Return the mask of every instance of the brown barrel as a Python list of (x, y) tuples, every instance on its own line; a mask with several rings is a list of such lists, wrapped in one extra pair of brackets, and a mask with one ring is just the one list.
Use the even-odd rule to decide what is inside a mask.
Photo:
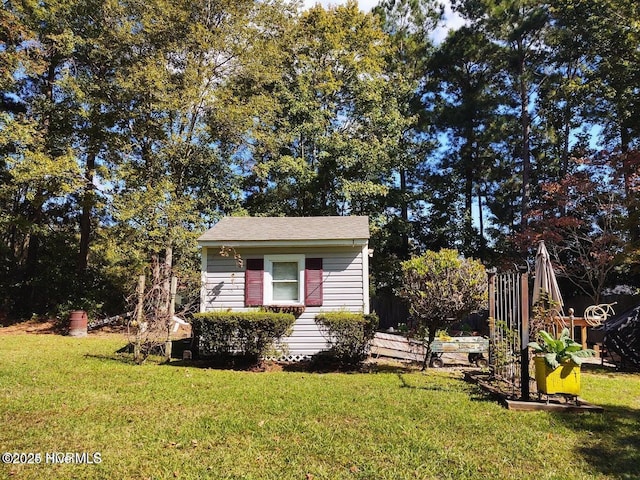
[(69, 335), (75, 337), (83, 337), (87, 335), (87, 331), (88, 319), (86, 311), (79, 310), (73, 311), (70, 314)]

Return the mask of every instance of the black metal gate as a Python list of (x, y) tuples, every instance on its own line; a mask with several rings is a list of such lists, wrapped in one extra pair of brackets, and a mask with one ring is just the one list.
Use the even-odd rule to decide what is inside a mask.
[(529, 341), (529, 308), (528, 273), (512, 272), (499, 273), (489, 271), (489, 321), (490, 333), (489, 364), (493, 377), (507, 384), (512, 391), (513, 395), (525, 400), (529, 400), (529, 356), (527, 348)]

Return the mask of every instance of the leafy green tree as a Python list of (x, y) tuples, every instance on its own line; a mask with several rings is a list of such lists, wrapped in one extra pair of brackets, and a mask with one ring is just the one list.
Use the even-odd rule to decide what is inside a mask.
[[(374, 290), (388, 292), (403, 282), (398, 260), (420, 250), (454, 247), (486, 259), (495, 250), (504, 259), (519, 255), (518, 240), (540, 234), (547, 218), (550, 234), (563, 234), (558, 253), (572, 269), (588, 265), (568, 245), (596, 243), (614, 269), (605, 272), (606, 283), (637, 268), (640, 233), (638, 189), (640, 127), (637, 90), (640, 79), (640, 6), (632, 0), (456, 0), (452, 5), (468, 22), (436, 47), (429, 35), (441, 19), (442, 5), (436, 0), (383, 0), (373, 14), (363, 14), (353, 0), (342, 6), (299, 11), (295, 2), (153, 0), (149, 1), (59, 0), (48, 2), (4, 2), (0, 15), (0, 280), (1, 308), (24, 314), (47, 311), (79, 298), (98, 303), (124, 295), (124, 286), (145, 270), (153, 276), (148, 283), (164, 285), (157, 304), (166, 304), (169, 273), (197, 271), (196, 233), (226, 214), (292, 215), (369, 214), (372, 219)], [(606, 229), (603, 214), (613, 204), (617, 211)], [(609, 233), (606, 243), (595, 226)]]
[[(550, 50), (551, 70), (541, 88), (537, 106), (541, 120), (539, 124), (538, 183), (543, 187), (531, 215), (535, 230), (561, 238), (555, 248), (558, 259), (575, 288), (597, 300), (602, 288), (624, 272), (627, 282), (633, 279), (632, 272), (637, 269), (638, 219), (637, 201), (638, 153), (637, 99), (631, 92), (638, 83), (638, 46), (640, 42), (637, 18), (637, 3), (620, 0), (588, 2), (562, 0), (549, 3), (551, 27), (546, 38)], [(602, 127), (599, 143), (605, 150), (597, 153), (592, 131)]]
[(471, 313), (486, 306), (488, 301), (487, 290), (487, 278), (485, 268), (480, 261), (462, 258), (456, 250), (444, 249), (438, 252), (428, 251), (421, 256), (402, 262), (404, 287), (397, 293), (407, 301), (411, 313), (418, 328), (418, 335), (425, 339), (426, 353), (423, 369), (427, 366), (431, 356), (431, 347), (437, 331), (463, 319)]
[(401, 258), (406, 259), (410, 254), (411, 216), (418, 209), (416, 192), (421, 186), (421, 179), (418, 173), (427, 156), (434, 147), (433, 143), (424, 135), (428, 128), (429, 117), (423, 105), (421, 86), (427, 77), (426, 65), (434, 50), (430, 35), (437, 26), (443, 15), (443, 5), (436, 0), (414, 0), (392, 1), (381, 1), (374, 11), (382, 23), (382, 27), (389, 37), (391, 45), (386, 58), (386, 68), (391, 87), (386, 95), (387, 100), (394, 102), (401, 116), (399, 140), (391, 152), (393, 165), (398, 181), (391, 185), (388, 206), (398, 213), (402, 224), (397, 226), (401, 235), (401, 251), (397, 252)]
[[(129, 243), (132, 270), (148, 269), (154, 285), (159, 283), (159, 277), (165, 278), (165, 288), (158, 292), (158, 303), (166, 310), (168, 303), (168, 279), (175, 269), (194, 270), (196, 261), (195, 238), (205, 224), (234, 209), (239, 195), (232, 158), (225, 157), (216, 144), (220, 138), (207, 122), (217, 110), (226, 111), (219, 97), (226, 82), (256, 75), (264, 70), (260, 49), (268, 40), (270, 25), (263, 26), (262, 10), (270, 6), (251, 2), (165, 2), (160, 0), (151, 4), (130, 3), (122, 13), (129, 19), (113, 26), (114, 44), (119, 45), (121, 62), (117, 78), (118, 111), (122, 114), (119, 132), (123, 139), (115, 154), (119, 157), (113, 172), (113, 216), (115, 223), (110, 233)], [(243, 100), (231, 98), (230, 102)]]
[(577, 0), (573, 2), (559, 1), (556, 8), (562, 14), (566, 28), (573, 36), (584, 39), (586, 45), (584, 52), (589, 68), (586, 79), (591, 97), (590, 121), (604, 127), (604, 149), (617, 153), (615, 157), (624, 182), (631, 238), (634, 243), (640, 240), (640, 210), (635, 182), (638, 174), (637, 152), (640, 139), (640, 104), (637, 93), (637, 87), (640, 83), (640, 25), (638, 21), (640, 10), (638, 3), (630, 0), (599, 0), (592, 2)]
[[(448, 36), (435, 53), (428, 64), (431, 77), (430, 87), (436, 91), (436, 123), (439, 129), (447, 134), (447, 148), (432, 175), (437, 175), (445, 171), (447, 178), (443, 183), (457, 185), (451, 190), (460, 192), (444, 204), (444, 208), (454, 208), (458, 233), (448, 237), (454, 239), (465, 254), (479, 254), (485, 248), (483, 199), (489, 187), (489, 170), (499, 153), (494, 146), (500, 142), (501, 127), (505, 117), (498, 114), (499, 108), (508, 101), (503, 93), (505, 88), (504, 75), (494, 66), (500, 49), (486, 39), (483, 33), (475, 31), (468, 27), (462, 27)], [(479, 221), (479, 232), (473, 225), (474, 214)], [(477, 206), (477, 212), (473, 212), (474, 202)]]
[[(0, 190), (3, 266), (6, 298), (14, 299), (22, 312), (41, 312), (66, 300), (99, 290), (95, 280), (133, 278), (142, 269), (170, 271), (176, 263), (186, 271), (196, 271), (195, 237), (198, 231), (224, 213), (237, 209), (241, 195), (236, 153), (222, 148), (230, 130), (239, 135), (246, 134), (247, 108), (242, 123), (236, 106), (246, 100), (222, 88), (229, 82), (241, 80), (247, 84), (268, 77), (280, 18), (291, 13), (289, 6), (280, 3), (230, 2), (106, 2), (99, 0), (81, 0), (40, 4), (7, 2), (0, 18), (6, 48), (2, 48), (2, 104), (0, 138), (2, 186)], [(227, 131), (212, 130), (210, 118), (233, 119)], [(77, 257), (77, 262), (58, 261)]]
[(388, 149), (396, 139), (393, 123), (400, 120), (396, 110), (384, 99), (388, 80), (384, 75), (384, 57), (389, 43), (372, 15), (362, 13), (354, 1), (325, 10), (317, 6), (301, 14), (286, 33), (289, 43), (286, 47), (280, 80), (269, 86), (276, 103), (273, 108), (258, 115), (247, 146), (249, 153), (245, 169), (249, 171), (246, 207), (250, 213), (280, 215), (365, 214), (379, 209), (380, 201), (388, 192), (390, 170)]
[(573, 150), (580, 147), (580, 141), (576, 142), (577, 137), (592, 126), (588, 112), (594, 108), (594, 87), (587, 81), (590, 69), (589, 60), (590, 45), (585, 36), (576, 32), (576, 21), (584, 21), (583, 14), (561, 3), (549, 2), (549, 13), (550, 27), (546, 30), (544, 38), (548, 53), (548, 65), (545, 77), (541, 82), (535, 106), (537, 117), (533, 133), (536, 140), (534, 155), (538, 167), (537, 182), (556, 181), (568, 173), (572, 167)]
[(546, 54), (544, 40), (544, 33), (548, 27), (548, 10), (543, 2), (536, 0), (484, 0), (478, 1), (458, 0), (454, 3), (455, 9), (471, 22), (471, 28), (482, 34), (501, 50), (496, 59), (502, 59), (502, 63), (495, 66), (505, 70), (509, 77), (508, 85), (515, 107), (513, 114), (519, 126), (518, 137), (513, 156), (520, 160), (518, 169), (520, 182), (519, 215), (521, 230), (526, 227), (527, 216), (531, 194), (532, 172), (531, 143), (532, 115), (529, 107), (537, 94), (540, 78), (544, 75)]
[(80, 107), (76, 81), (72, 75), (73, 55), (80, 41), (74, 30), (80, 20), (76, 15), (77, 1), (55, 1), (43, 3), (6, 3), (2, 15), (7, 48), (2, 51), (3, 60), (2, 73), (4, 111), (0, 120), (2, 159), (0, 163), (5, 181), (1, 187), (4, 252), (8, 273), (3, 290), (21, 313), (39, 312), (51, 306), (52, 300), (65, 296), (64, 288), (56, 288), (57, 278), (68, 273), (62, 264), (52, 268), (52, 258), (74, 256), (67, 246), (72, 214), (69, 196), (81, 189), (82, 177), (78, 163), (73, 126)]
[(384, 96), (386, 104), (396, 111), (396, 117), (390, 125), (397, 140), (388, 144), (388, 152), (392, 174), (388, 186), (389, 190), (379, 211), (374, 217), (375, 227), (372, 232), (371, 243), (376, 252), (370, 263), (376, 295), (389, 295), (402, 282), (399, 261), (408, 259), (412, 251), (417, 249), (423, 222), (420, 214), (424, 207), (424, 179), (421, 173), (425, 162), (434, 147), (434, 142), (429, 137), (429, 115), (423, 104), (421, 86), (425, 80), (427, 62), (433, 51), (430, 34), (436, 27), (442, 16), (442, 5), (434, 0), (405, 0), (401, 1), (383, 1), (373, 10), (389, 39), (389, 47), (385, 56), (385, 74), (388, 79)]
[(104, 217), (105, 196), (101, 191), (100, 184), (106, 182), (111, 168), (116, 162), (110, 153), (122, 139), (118, 133), (118, 125), (122, 118), (116, 107), (118, 74), (122, 59), (118, 57), (118, 51), (114, 49), (113, 27), (123, 15), (123, 11), (112, 7), (109, 3), (102, 0), (86, 0), (76, 6), (76, 15), (81, 21), (77, 22), (76, 35), (80, 40), (74, 54), (74, 76), (81, 103), (74, 125), (78, 162), (83, 170), (83, 182), (81, 190), (77, 195), (78, 224), (79, 234), (78, 256), (76, 264), (77, 276), (85, 283), (78, 293), (86, 296), (91, 288), (87, 282), (91, 270), (96, 268), (94, 264), (90, 269), (90, 256), (92, 244), (96, 236), (94, 232)]

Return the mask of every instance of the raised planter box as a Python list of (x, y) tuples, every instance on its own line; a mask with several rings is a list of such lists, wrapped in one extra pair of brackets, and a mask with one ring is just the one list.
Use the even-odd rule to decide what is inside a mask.
[(545, 362), (544, 357), (534, 357), (536, 382), (539, 393), (552, 394), (558, 393), (576, 396), (580, 394), (580, 367), (572, 362), (565, 363), (555, 369), (551, 369)]

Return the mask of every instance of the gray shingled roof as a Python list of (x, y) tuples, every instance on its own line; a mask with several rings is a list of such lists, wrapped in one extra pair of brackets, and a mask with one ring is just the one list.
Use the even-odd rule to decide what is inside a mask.
[(232, 241), (236, 242), (251, 241), (269, 241), (326, 240), (369, 239), (369, 233), (368, 216), (325, 216), (323, 217), (226, 217), (221, 220), (198, 239), (199, 242), (209, 242)]

